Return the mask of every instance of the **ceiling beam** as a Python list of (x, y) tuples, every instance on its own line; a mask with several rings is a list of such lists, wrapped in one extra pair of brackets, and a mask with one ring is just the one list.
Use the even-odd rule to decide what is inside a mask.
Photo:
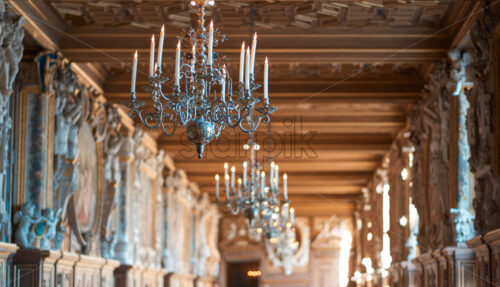
[[(289, 185), (302, 186), (305, 193), (317, 186), (330, 186), (339, 185), (343, 186), (348, 185), (366, 185), (369, 179), (373, 176), (373, 172), (352, 172), (348, 173), (344, 172), (315, 173), (307, 174), (306, 172), (292, 173), (288, 173), (288, 181)], [(214, 186), (214, 176), (217, 170), (214, 170), (214, 174), (211, 176), (204, 174), (196, 174), (186, 170), (189, 179), (192, 181), (197, 183), (201, 186)]]
[[(290, 29), (262, 30), (259, 34), (259, 48), (256, 61), (261, 63), (267, 55), (273, 63), (375, 63), (379, 62), (406, 63), (418, 63), (434, 61), (444, 58), (451, 42), (451, 36), (446, 33), (433, 34), (430, 29), (402, 28), (398, 30), (391, 28), (376, 29), (351, 27), (349, 28), (312, 30), (305, 33), (303, 29)], [(67, 35), (63, 36), (62, 51), (74, 61), (118, 62), (127, 64), (131, 62), (133, 51), (138, 50), (140, 59), (149, 59), (150, 34), (159, 32), (158, 30), (116, 27), (110, 28), (102, 28), (80, 28), (69, 30)], [(216, 51), (234, 60), (239, 58), (239, 54), (242, 41), (248, 41), (249, 37), (247, 31), (227, 29), (223, 31), (229, 38)], [(171, 29), (167, 28), (164, 50), (165, 61), (171, 61), (175, 53), (175, 48), (180, 31), (176, 28)], [(300, 38), (304, 41), (296, 41)]]
[[(293, 185), (288, 185), (288, 193), (291, 195), (315, 195), (319, 194), (324, 195), (345, 195), (352, 194), (356, 195), (361, 193), (363, 186), (359, 185), (344, 185), (322, 186), (314, 186), (313, 191), (307, 191), (303, 186)], [(204, 192), (211, 194), (215, 194), (215, 180), (214, 184), (206, 186), (201, 186), (200, 189)]]

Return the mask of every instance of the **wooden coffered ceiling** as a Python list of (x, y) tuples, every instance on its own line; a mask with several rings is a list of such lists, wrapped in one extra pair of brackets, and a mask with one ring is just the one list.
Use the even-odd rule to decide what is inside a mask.
[[(229, 58), (228, 68), (236, 75), (238, 53), (242, 41), (250, 40), (251, 22), (259, 35), (256, 78), (262, 79), (262, 63), (265, 56), (269, 57), (271, 64), (270, 94), (272, 103), (280, 108), (272, 117), (272, 145), (268, 148), (281, 170), (288, 173), (291, 198), (299, 215), (348, 215), (352, 213), (357, 199), (389, 148), (394, 137), (405, 125), (409, 107), (424, 96), (424, 83), (433, 63), (446, 59), (447, 51), (461, 39), (479, 8), (479, 1), (369, 0), (305, 1), (283, 0), (253, 1), (219, 1), (207, 13), (229, 38), (216, 50)], [(113, 102), (120, 103), (127, 100), (130, 83), (130, 64), (133, 52), (136, 48), (143, 63), (139, 67), (138, 85), (145, 85), (150, 34), (157, 33), (162, 23), (166, 24), (164, 71), (171, 71), (176, 38), (184, 28), (194, 23), (196, 13), (187, 0), (177, 1), (169, 0), (101, 1), (59, 0), (39, 1), (11, 0), (11, 7), (27, 18), (27, 32), (44, 48), (58, 50), (75, 63), (75, 67), (83, 79), (97, 87)], [(179, 168), (185, 169), (191, 180), (197, 182), (202, 189), (213, 194), (214, 174), (222, 171), (224, 161), (238, 166), (247, 157), (241, 148), (248, 138), (240, 132), (226, 131), (209, 146), (204, 159), (196, 159), (194, 147), (188, 143), (182, 128), (171, 139), (156, 133), (159, 144), (171, 155)], [(268, 147), (268, 128), (263, 126), (256, 132), (256, 139), (263, 146)], [(260, 158), (268, 157), (268, 152), (261, 151)], [(147, 98), (146, 93), (139, 93), (139, 98)]]

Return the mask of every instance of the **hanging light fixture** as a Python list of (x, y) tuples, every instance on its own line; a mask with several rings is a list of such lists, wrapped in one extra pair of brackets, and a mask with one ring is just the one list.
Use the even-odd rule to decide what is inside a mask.
[[(148, 129), (161, 128), (165, 135), (172, 136), (179, 125), (186, 127), (187, 139), (197, 146), (198, 157), (201, 158), (205, 145), (211, 142), (227, 126), (234, 128), (238, 127), (245, 132), (250, 133), (256, 130), (261, 121), (269, 123), (271, 114), (278, 109), (269, 104), (268, 85), (268, 64), (267, 57), (264, 66), (263, 102), (253, 93), (262, 86), (255, 82), (255, 59), (257, 39), (257, 33), (253, 38), (251, 49), (243, 42), (240, 55), (239, 78), (237, 88), (233, 91), (233, 83), (225, 64), (225, 58), (215, 52), (214, 48), (224, 41), (225, 36), (215, 29), (211, 21), (207, 31), (205, 23), (206, 6), (215, 5), (213, 0), (197, 0), (190, 3), (198, 8), (198, 26), (185, 31), (177, 44), (175, 61), (174, 88), (170, 93), (163, 93), (163, 84), (169, 80), (162, 72), (162, 57), (165, 32), (164, 25), (161, 30), (156, 64), (155, 60), (155, 39), (153, 34), (151, 42), (151, 48), (149, 66), (149, 85), (144, 90), (151, 94), (153, 104), (152, 111), (145, 111), (143, 107), (145, 103), (136, 98), (137, 51), (134, 55), (132, 75), (130, 100), (126, 105), (130, 108), (129, 115), (133, 118), (138, 117)], [(263, 103), (257, 107), (257, 103)]]
[[(264, 166), (255, 160), (256, 153), (261, 147), (251, 139), (249, 144), (244, 145), (244, 150), (250, 150), (250, 161), (244, 161), (242, 165), (243, 169), (241, 176), (236, 180), (236, 167), (232, 166), (229, 173), (229, 166), (226, 162), (224, 165), (224, 194), (222, 199), (220, 195), (220, 177), (217, 173), (215, 176), (216, 184), (216, 202), (221, 208), (230, 212), (235, 215), (241, 212), (248, 221), (251, 228), (260, 228), (266, 230), (274, 210), (284, 203), (289, 203), (287, 189), (287, 175), (283, 174), (283, 190), (279, 190), (279, 166), (272, 161), (266, 174)], [(277, 198), (282, 194), (283, 200)]]
[(269, 226), (267, 231), (270, 235), (264, 237), (264, 242), (266, 249), (267, 255), (273, 263), (275, 265), (283, 267), (286, 275), (290, 275), (291, 274), (294, 263), (299, 247), (299, 242), (297, 241), (295, 223), (294, 225), (295, 217), (294, 208), (290, 208), (289, 203), (283, 203), (280, 210), (276, 210), (272, 213)]

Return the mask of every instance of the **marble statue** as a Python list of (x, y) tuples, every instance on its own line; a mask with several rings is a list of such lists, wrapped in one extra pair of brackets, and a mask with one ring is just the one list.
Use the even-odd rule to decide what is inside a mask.
[(474, 227), (474, 218), (469, 211), (471, 207), (470, 188), (470, 172), (469, 159), (471, 155), (468, 139), (467, 124), (467, 116), (469, 107), (469, 103), (465, 92), (470, 91), (473, 87), (471, 68), (471, 56), (466, 52), (463, 53), (455, 49), (448, 52), (449, 57), (452, 62), (451, 78), (455, 84), (454, 96), (458, 97), (458, 138), (457, 183), (457, 208), (450, 209), (450, 213), (454, 216), (453, 223), (454, 221), (455, 240), (458, 246), (465, 246), (465, 242), (473, 238), (475, 234)]
[(105, 107), (106, 111), (106, 118), (108, 131), (103, 143), (104, 155), (104, 177), (106, 182), (106, 186), (104, 196), (104, 203), (100, 234), (101, 246), (101, 256), (105, 258), (114, 258), (114, 247), (116, 243), (116, 231), (112, 227), (112, 222), (111, 213), (116, 209), (119, 186), (121, 178), (119, 160), (119, 151), (123, 141), (123, 137), (120, 133), (121, 124), (117, 109), (112, 104), (107, 103)]
[(33, 241), (35, 238), (35, 234), (31, 230), (32, 225), (37, 222), (37, 218), (35, 216), (35, 205), (31, 203), (26, 203), (22, 205), (20, 210), (15, 213), (14, 218), (14, 224), (17, 225), (15, 233), (15, 240), (16, 244), (23, 248), (31, 248)]
[(61, 208), (55, 215), (54, 212), (51, 208), (46, 208), (42, 210), (42, 218), (45, 223), (46, 229), (46, 231), (42, 238), (40, 248), (48, 250), (52, 249), (52, 245), (51, 243), (54, 238), (55, 238), (57, 231), (58, 222), (59, 224)]
[(55, 191), (54, 200), (56, 204), (56, 208), (65, 210), (67, 202), (76, 189), (78, 176), (78, 166), (76, 163), (78, 156), (78, 134), (83, 115), (83, 101), (86, 96), (86, 89), (79, 84), (76, 74), (71, 70), (71, 66), (62, 59), (57, 59), (55, 65), (50, 67), (45, 77), (45, 86), (49, 92), (54, 93), (55, 134), (54, 145), (55, 165), (53, 187)]

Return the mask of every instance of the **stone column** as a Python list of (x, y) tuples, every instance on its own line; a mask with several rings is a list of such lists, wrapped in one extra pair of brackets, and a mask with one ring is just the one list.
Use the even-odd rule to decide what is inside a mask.
[(9, 11), (3, 0), (0, 0), (0, 98), (0, 241), (4, 241), (8, 240), (11, 234), (10, 205), (10, 170), (11, 164), (10, 149), (12, 121), (11, 114), (11, 97), (13, 90), (13, 83), (19, 70), (18, 66), (23, 54), (23, 49), (22, 42), (24, 35), (23, 25), (25, 21), (23, 17), (19, 17)]

